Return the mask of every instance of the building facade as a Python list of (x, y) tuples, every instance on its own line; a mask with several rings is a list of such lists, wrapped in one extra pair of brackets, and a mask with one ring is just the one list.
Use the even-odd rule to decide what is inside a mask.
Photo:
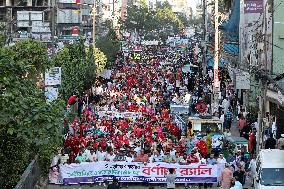
[(270, 115), (275, 116), (277, 129), (276, 133), (276, 137), (279, 138), (284, 132), (284, 100), (283, 96), (284, 92), (284, 79), (283, 75), (284, 71), (284, 54), (283, 56), (284, 50), (284, 2), (280, 0), (274, 0), (272, 5), (274, 9), (273, 14), (273, 37), (272, 35), (273, 42), (271, 74), (275, 80), (277, 87), (269, 85), (268, 90), (266, 95), (267, 103), (266, 105), (267, 109), (270, 113)]
[(30, 38), (43, 39), (47, 40), (51, 37), (50, 24), (51, 19), (50, 14), (51, 13), (50, 8), (52, 2), (49, 0), (0, 0), (0, 23), (6, 26), (6, 33), (8, 40), (7, 42), (10, 43), (18, 40), (22, 38)]
[[(247, 107), (258, 107), (258, 102), (254, 99), (258, 99), (260, 92), (258, 82), (255, 76), (255, 71), (259, 69), (263, 69), (263, 65), (267, 64), (267, 69), (270, 70), (271, 69), (272, 49), (272, 17), (271, 6), (268, 0), (240, 0), (240, 16), (239, 39), (240, 61), (240, 69), (246, 72), (250, 73), (250, 90), (242, 90), (242, 95), (244, 99), (244, 105)], [(264, 41), (266, 41), (266, 50), (265, 48)]]

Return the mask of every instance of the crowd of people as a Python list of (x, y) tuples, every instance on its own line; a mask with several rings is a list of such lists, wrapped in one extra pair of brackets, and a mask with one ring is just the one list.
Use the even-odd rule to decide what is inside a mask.
[[(192, 90), (188, 91), (174, 88), (177, 77), (182, 73), (175, 74), (172, 64), (162, 64), (166, 61), (170, 61), (168, 57), (160, 58), (154, 56), (148, 57), (146, 52), (142, 60), (134, 61), (127, 57), (122, 61), (117, 61), (115, 71), (111, 80), (103, 82), (99, 82), (93, 89), (95, 96), (92, 100), (96, 101), (95, 106), (91, 103), (78, 111), (78, 116), (73, 120), (66, 120), (65, 130), (66, 134), (64, 145), (64, 154), (68, 151), (69, 157), (66, 161), (70, 163), (89, 161), (128, 161), (151, 162), (163, 162), (187, 164), (192, 163), (197, 163), (208, 156), (207, 152), (203, 148), (207, 148), (205, 141), (195, 141), (195, 145), (191, 145), (193, 140), (188, 140), (187, 136), (181, 136), (181, 128), (178, 127), (169, 111), (169, 106), (175, 93), (178, 96), (185, 95)], [(68, 104), (72, 104), (72, 100), (77, 97), (71, 96)], [(180, 88), (184, 88), (183, 79), (180, 79), (181, 83)], [(204, 92), (200, 92), (198, 96), (202, 97)], [(120, 113), (129, 113), (130, 117)], [(112, 112), (112, 115), (107, 115), (107, 112)], [(197, 80), (196, 86), (200, 85)], [(84, 101), (84, 99), (79, 99), (80, 102)]]
[[(189, 115), (199, 114), (196, 104), (201, 101), (207, 105), (207, 112), (211, 112), (211, 100), (213, 72), (209, 70), (207, 74), (203, 75), (198, 71), (191, 73), (182, 73), (180, 67), (188, 62), (192, 62), (193, 55), (185, 53), (169, 54), (169, 46), (162, 49), (144, 49), (141, 53), (140, 59), (133, 60), (130, 56), (119, 56), (115, 64), (111, 79), (102, 79), (96, 83), (90, 94), (79, 97), (74, 95), (69, 98), (67, 107), (68, 111), (64, 125), (64, 131), (65, 137), (63, 147), (60, 153), (53, 159), (51, 167), (55, 168), (58, 164), (103, 161), (110, 161), (141, 162), (145, 163), (156, 162), (176, 163), (182, 165), (187, 165), (193, 163), (199, 163), (211, 165), (218, 164), (226, 165), (221, 174), (220, 183), (223, 189), (230, 188), (232, 184), (236, 186), (245, 184), (246, 176), (245, 170), (253, 170), (255, 165), (245, 158), (244, 154), (235, 149), (231, 149), (229, 156), (225, 158), (223, 153), (216, 153), (211, 150), (211, 144), (210, 131), (208, 131), (206, 140), (195, 138), (194, 133), (187, 135), (182, 135), (182, 129), (176, 124), (174, 116), (169, 111), (170, 103), (184, 103), (189, 105)], [(228, 74), (225, 69), (220, 72), (221, 83), (220, 110), (211, 113), (220, 118), (227, 132), (230, 131), (234, 114), (230, 108), (237, 105)], [(246, 133), (250, 133), (251, 129), (245, 130), (249, 125), (246, 118), (250, 115), (245, 115), (242, 109), (239, 110), (238, 125), (240, 132), (240, 136), (247, 136)], [(156, 52), (162, 52), (163, 56), (158, 56)]]

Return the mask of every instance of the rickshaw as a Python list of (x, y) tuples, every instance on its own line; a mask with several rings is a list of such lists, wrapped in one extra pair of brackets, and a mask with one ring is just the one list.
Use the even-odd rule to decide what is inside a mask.
[(223, 147), (223, 143), (224, 135), (222, 131), (223, 131), (223, 126), (221, 121), (219, 118), (210, 116), (207, 116), (203, 117), (190, 117), (188, 118), (187, 131), (187, 137), (190, 137), (193, 133), (196, 139), (201, 139), (205, 140), (207, 131), (210, 131), (211, 136), (212, 140), (212, 150), (215, 151), (221, 151)]

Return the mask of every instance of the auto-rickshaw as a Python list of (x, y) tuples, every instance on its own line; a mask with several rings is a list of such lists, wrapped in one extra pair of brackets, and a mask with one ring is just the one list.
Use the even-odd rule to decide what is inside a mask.
[(205, 139), (207, 131), (210, 131), (211, 136), (212, 140), (212, 150), (218, 151), (222, 150), (223, 146), (223, 141), (224, 137), (223, 130), (223, 126), (221, 121), (219, 118), (210, 116), (205, 116), (207, 117), (190, 117), (188, 118), (187, 131), (187, 137), (191, 136), (193, 133), (196, 139)]
[(206, 134), (206, 131), (209, 130), (213, 133), (222, 133), (223, 129), (222, 123), (220, 119), (216, 117), (201, 118), (199, 117), (189, 117), (188, 120), (188, 128), (187, 132), (190, 136), (193, 133), (197, 133), (197, 132), (201, 133)]

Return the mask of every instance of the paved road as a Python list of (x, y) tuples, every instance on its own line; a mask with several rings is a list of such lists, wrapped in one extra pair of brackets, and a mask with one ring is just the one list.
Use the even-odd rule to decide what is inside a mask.
[[(81, 185), (67, 186), (62, 186), (52, 185), (48, 185), (48, 188), (46, 189), (94, 189), (92, 188), (99, 189), (105, 189), (108, 187), (104, 186), (100, 186), (96, 185), (91, 186), (89, 185), (85, 185), (79, 186)], [(130, 185), (129, 184), (128, 189), (149, 189), (149, 186), (134, 185)], [(165, 184), (164, 186), (154, 186), (155, 189), (166, 189), (166, 188)], [(198, 188), (197, 184), (196, 186), (192, 186), (192, 189), (196, 188), (196, 189)], [(180, 186), (179, 189), (184, 189), (184, 186)], [(218, 187), (216, 186), (211, 189), (216, 189), (220, 187)], [(126, 189), (127, 187), (125, 186), (120, 187)], [(151, 186), (153, 186), (152, 184)]]
[[(53, 185), (49, 185), (48, 184), (47, 189), (104, 189), (108, 188), (106, 186), (102, 186), (94, 185), (93, 186), (89, 185), (83, 185), (63, 186)], [(148, 187), (139, 185), (130, 185), (129, 187), (128, 185), (128, 189), (149, 189), (149, 185)], [(157, 186), (151, 185), (156, 189), (166, 189), (166, 186)], [(193, 189), (197, 189), (199, 188), (198, 185), (194, 185), (190, 187)], [(218, 189), (221, 187), (217, 187), (216, 183), (211, 189)], [(183, 189), (186, 187), (182, 186), (177, 186), (176, 189)], [(244, 187), (244, 189), (246, 188), (249, 189), (253, 189), (253, 188), (246, 186), (248, 185), (247, 183)], [(127, 189), (127, 187), (125, 186), (123, 186), (120, 188)], [(202, 189), (205, 187), (201, 187)], [(190, 188), (189, 186), (188, 188)]]
[[(100, 186), (96, 184), (94, 185), (86, 185), (88, 184), (82, 185), (63, 186), (57, 185), (53, 185), (49, 184), (46, 189), (94, 189), (92, 188), (99, 189), (105, 189), (108, 187), (104, 186)], [(239, 136), (239, 132), (236, 123), (236, 119), (234, 119), (234, 121), (232, 125), (231, 132), (233, 136)], [(144, 186), (132, 184), (128, 186), (128, 189), (149, 189), (149, 186)], [(252, 181), (248, 180), (245, 185), (244, 188), (252, 189), (254, 188), (250, 187), (251, 182)], [(162, 186), (155, 186), (154, 185), (155, 189), (164, 189), (167, 187), (164, 185), (160, 185)], [(221, 187), (217, 187), (217, 183), (216, 185), (215, 183), (211, 189), (218, 189)], [(193, 184), (192, 189), (196, 188), (197, 189), (198, 187), (198, 185), (194, 185)], [(182, 186), (179, 186), (179, 189), (183, 189), (186, 187)], [(127, 188), (124, 184), (121, 188)], [(205, 187), (201, 187), (202, 189)], [(153, 186), (152, 184), (151, 186)]]

